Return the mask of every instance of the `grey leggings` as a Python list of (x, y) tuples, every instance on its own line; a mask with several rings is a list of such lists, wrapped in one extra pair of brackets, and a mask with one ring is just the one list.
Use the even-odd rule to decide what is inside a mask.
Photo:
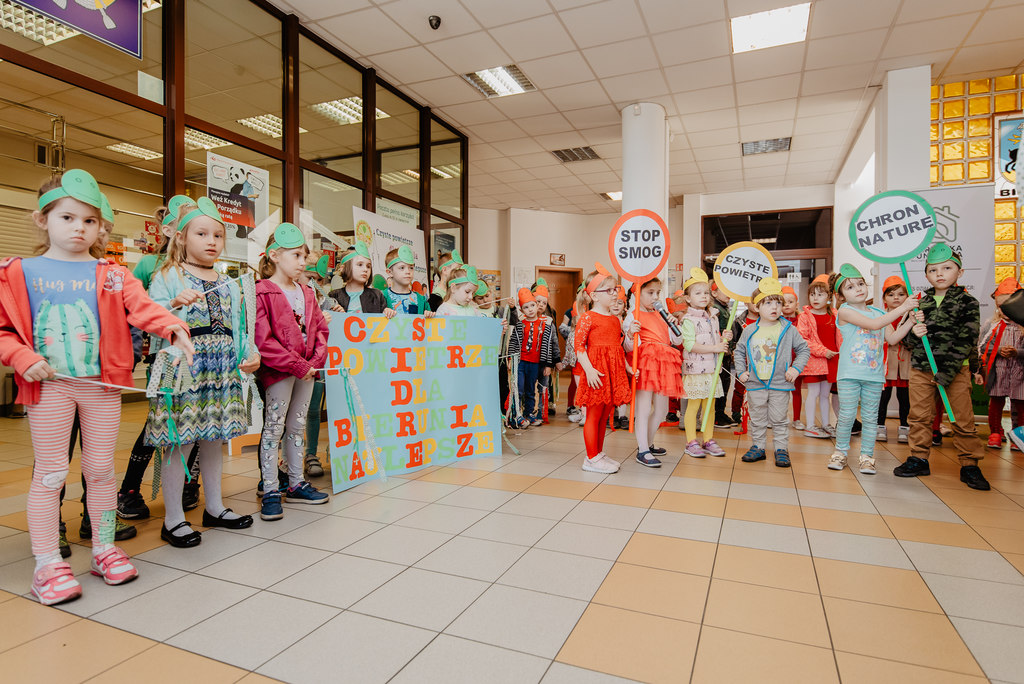
[(306, 417), (313, 388), (313, 380), (303, 380), (292, 376), (266, 387), (265, 396), (264, 421), (259, 450), (261, 470), (265, 492), (278, 491), (278, 453), (282, 451), (289, 477), (289, 487), (295, 487), (303, 481), (303, 451), (305, 440)]

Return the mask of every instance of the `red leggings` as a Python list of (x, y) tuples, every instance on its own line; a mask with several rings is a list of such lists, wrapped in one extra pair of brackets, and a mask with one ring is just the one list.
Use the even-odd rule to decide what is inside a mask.
[(570, 373), (571, 380), (567, 392), (567, 407), (573, 407), (574, 403), (577, 385), (577, 379), (575, 373)]
[[(1004, 430), (1002, 426), (1002, 415), (1006, 397), (994, 397), (990, 397), (988, 412), (988, 422), (990, 430), (990, 434), (1004, 434)], [(1011, 426), (1016, 427), (1024, 424), (1024, 400), (1010, 399), (1011, 411)]]
[(586, 420), (584, 426), (584, 440), (588, 458), (593, 458), (602, 451), (606, 432), (606, 428), (609, 418), (614, 415), (615, 406), (611, 404), (588, 405)]
[(794, 383), (795, 389), (792, 400), (793, 408), (793, 420), (799, 422), (802, 408), (802, 397), (801, 393), (802, 385), (802, 377), (798, 377)]

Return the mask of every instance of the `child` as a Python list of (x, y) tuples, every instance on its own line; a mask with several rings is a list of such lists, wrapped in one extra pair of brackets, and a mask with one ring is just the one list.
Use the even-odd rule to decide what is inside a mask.
[(152, 278), (150, 293), (156, 302), (174, 311), (190, 325), (197, 350), (192, 371), (195, 385), (185, 393), (174, 395), (171, 407), (163, 397), (152, 398), (146, 426), (146, 445), (165, 448), (165, 464), (162, 471), (165, 511), (161, 538), (178, 548), (194, 547), (201, 542), (201, 534), (186, 521), (181, 499), (186, 476), (183, 462), (195, 443), (199, 448), (198, 458), (206, 489), (202, 526), (244, 530), (254, 524), (251, 515), (239, 516), (223, 505), (221, 494), (222, 443), (246, 433), (248, 421), (240, 373), (253, 373), (260, 365), (258, 353), (249, 349), (245, 326), (244, 304), (239, 286), (214, 269), (224, 247), (225, 231), (223, 219), (214, 203), (204, 196), (194, 205), (183, 205), (179, 210), (176, 233), (168, 248), (167, 257)]
[[(812, 281), (808, 289), (808, 304), (799, 316), (797, 327), (800, 334), (806, 341), (810, 351), (810, 359), (802, 371), (803, 383), (807, 388), (807, 418), (804, 435), (825, 440), (829, 438), (830, 421), (829, 416), (831, 383), (835, 382), (838, 363), (839, 338), (834, 315), (831, 309), (827, 274), (821, 274)], [(820, 422), (816, 418), (816, 412), (819, 408), (821, 415)]]
[(474, 294), (473, 301), (480, 315), (489, 318), (497, 317), (497, 311), (493, 297), (493, 293), (486, 282), (480, 281)]
[(301, 231), (292, 224), (284, 223), (276, 228), (259, 263), (260, 280), (256, 285), (257, 306), (256, 341), (262, 360), (257, 376), (265, 392), (264, 424), (260, 442), (260, 461), (264, 491), (260, 515), (262, 520), (277, 520), (283, 518), (277, 463), (283, 437), (284, 460), (287, 466), (289, 486), (284, 493), (286, 502), (318, 505), (326, 503), (329, 497), (302, 479), (305, 423), (315, 375), (326, 359), (328, 330), (325, 319), (311, 290), (297, 285), (308, 250)]
[(713, 425), (703, 431), (698, 440), (697, 427), (698, 421), (702, 421), (707, 404), (723, 393), (720, 381), (714, 374), (718, 354), (727, 353), (732, 330), (721, 331), (717, 318), (718, 311), (711, 304), (712, 297), (708, 276), (701, 268), (691, 268), (691, 276), (684, 284), (684, 297), (688, 306), (682, 323), (683, 361), (683, 389), (688, 401), (684, 419), (687, 443), (685, 453), (695, 458), (703, 458), (709, 455), (717, 457), (725, 456), (725, 451), (713, 440)]
[(475, 278), (471, 278), (468, 269), (461, 268), (452, 270), (449, 274), (449, 278), (445, 286), (445, 293), (443, 301), (435, 310), (437, 315), (444, 316), (477, 316), (478, 313), (472, 301), (477, 285)]
[[(930, 248), (926, 257), (925, 276), (932, 287), (924, 291), (915, 314), (917, 322), (903, 343), (911, 352), (911, 370), (909, 385), (911, 403), (910, 426), (910, 455), (904, 463), (894, 468), (894, 474), (899, 477), (927, 476), (931, 473), (928, 460), (931, 443), (931, 429), (935, 408), (934, 399), (939, 385), (944, 386), (955, 418), (953, 442), (961, 464), (960, 480), (972, 489), (989, 490), (990, 486), (977, 464), (983, 457), (976, 431), (971, 393), (971, 375), (980, 369), (976, 351), (980, 328), (980, 304), (957, 281), (963, 274), (961, 257), (945, 243), (937, 243)], [(928, 335), (938, 372), (933, 375), (921, 337)]]
[[(738, 425), (742, 425), (742, 410), (746, 387), (738, 378), (738, 374), (734, 374), (733, 395), (731, 402), (732, 420), (733, 424)], [(746, 309), (743, 317), (738, 321), (740, 333), (749, 326), (755, 324), (758, 320), (758, 308), (755, 303), (751, 302), (746, 305)], [(738, 338), (735, 343), (738, 344)]]
[[(538, 317), (553, 327), (556, 315), (549, 303), (550, 294), (544, 279), (539, 277), (533, 288), (532, 292), (537, 303)], [(539, 380), (540, 387), (539, 392), (542, 400), (547, 396), (547, 404), (546, 409), (549, 416), (555, 415), (555, 406), (554, 399), (551, 393), (551, 382), (550, 365), (548, 374), (541, 376)], [(555, 346), (557, 350), (558, 344), (557, 335), (555, 335)]]
[[(1008, 321), (1000, 307), (1010, 295), (1020, 289), (1019, 283), (1012, 277), (1006, 277), (992, 294), (996, 304), (996, 314), (986, 325), (982, 333), (979, 349), (983, 370), (985, 385), (989, 395), (988, 417), (990, 436), (987, 444), (988, 448), (999, 448), (1006, 438), (1002, 425), (1002, 415), (1006, 398), (1010, 397), (1011, 413), (1011, 426), (1015, 428), (1024, 423), (1024, 332), (1017, 324)], [(1010, 448), (1017, 449), (1015, 443)]]
[[(715, 410), (714, 423), (716, 428), (728, 428), (735, 424), (732, 419), (725, 411), (730, 382), (733, 377), (733, 351), (743, 328), (740, 320), (734, 320), (731, 330), (728, 353), (724, 356), (720, 376), (723, 392), (715, 401)], [(717, 283), (712, 281), (710, 285), (712, 295), (711, 304), (717, 312), (720, 334), (724, 335), (729, 318), (731, 299), (717, 287)]]
[(532, 427), (543, 425), (540, 412), (544, 408), (537, 405), (538, 401), (540, 378), (550, 376), (553, 368), (561, 369), (560, 354), (554, 327), (545, 319), (539, 318), (539, 307), (533, 294), (526, 288), (521, 288), (518, 293), (518, 298), (522, 316), (517, 324), (513, 339), (513, 346), (518, 346), (520, 357), (518, 380), (518, 391), (525, 418)]
[[(586, 471), (607, 474), (618, 472), (619, 464), (603, 452), (605, 428), (617, 405), (629, 404), (631, 393), (622, 354), (623, 332), (619, 319), (611, 314), (611, 306), (615, 300), (618, 287), (614, 278), (597, 263), (597, 269), (585, 277), (583, 299), (592, 308), (581, 316), (575, 331), (574, 344), (578, 364), (582, 369), (586, 380), (577, 388), (576, 403), (588, 408), (584, 428), (586, 451), (582, 467)], [(640, 331), (640, 324), (636, 320), (626, 331), (630, 336)]]
[[(321, 413), (324, 405), (325, 383), (319, 373), (314, 382), (306, 424), (306, 440), (303, 470), (305, 477), (322, 477), (324, 473), (323, 465), (317, 455), (321, 422)], [(312, 288), (326, 323), (330, 323), (330, 310), (342, 311), (342, 307), (325, 292), (323, 285), (327, 281), (329, 256), (312, 253), (306, 258), (306, 267), (299, 279), (299, 284)]]
[(373, 275), (371, 258), (366, 243), (357, 241), (353, 250), (345, 254), (341, 262), (341, 276), (345, 286), (331, 291), (329, 295), (348, 313), (384, 314), (386, 318), (392, 318), (396, 312), (389, 307), (384, 293), (370, 285)]
[(743, 462), (754, 462), (766, 459), (765, 445), (767, 429), (770, 423), (773, 433), (775, 466), (788, 468), (791, 464), (788, 452), (788, 393), (794, 390), (793, 383), (808, 362), (810, 355), (807, 343), (787, 320), (780, 321), (783, 300), (780, 282), (770, 277), (761, 280), (752, 297), (759, 314), (757, 322), (745, 328), (737, 344), (735, 355), (735, 368), (740, 373), (738, 380), (746, 385), (750, 432), (753, 444), (742, 457)]
[[(885, 380), (885, 344), (895, 344), (904, 338), (914, 324), (913, 320), (899, 321), (914, 307), (914, 301), (908, 299), (887, 313), (866, 304), (869, 292), (866, 282), (858, 270), (850, 264), (843, 264), (838, 272), (830, 275), (830, 288), (835, 294), (840, 305), (837, 314), (837, 323), (842, 335), (838, 366), (838, 385), (840, 409), (837, 426), (835, 450), (826, 467), (833, 470), (842, 470), (846, 465), (853, 423), (859, 405), (863, 417), (876, 415)], [(874, 445), (876, 424), (869, 419), (864, 427), (860, 448), (859, 471), (863, 474), (875, 474)], [(889, 328), (892, 322), (900, 322), (895, 330)]]
[(566, 411), (570, 421), (582, 427), (585, 425), (586, 408), (578, 403), (575, 396), (585, 379), (582, 365), (578, 361), (575, 352), (575, 339), (576, 329), (581, 316), (589, 310), (591, 300), (585, 291), (583, 283), (578, 289), (576, 299), (571, 310), (570, 327), (565, 335), (567, 351), (566, 356), (569, 356), (569, 350), (571, 346), (571, 381), (567, 396), (567, 402), (575, 411)]
[(436, 312), (447, 296), (447, 289), (449, 282), (453, 277), (454, 271), (463, 268), (465, 264), (458, 250), (452, 250), (452, 252), (441, 254), (438, 261), (439, 265), (439, 281), (432, 291), (429, 298), (429, 305), (431, 310)]
[[(792, 287), (787, 285), (782, 287), (782, 292), (784, 300), (783, 311), (783, 317), (793, 325), (798, 326), (799, 311), (798, 298), (796, 291)], [(794, 384), (794, 391), (792, 400), (793, 412), (793, 427), (798, 430), (804, 430), (806, 425), (800, 420), (802, 408), (802, 379), (798, 377)]]
[(36, 258), (3, 260), (0, 271), (0, 362), (14, 368), (19, 400), (27, 406), (34, 453), (33, 475), (25, 507), (35, 563), (31, 592), (44, 606), (78, 598), (83, 590), (59, 552), (59, 495), (68, 475), (67, 449), (75, 411), (79, 414), (83, 438), (81, 470), (88, 484), (88, 507), (92, 523), (93, 545), (90, 570), (110, 585), (126, 583), (139, 575), (125, 553), (114, 545), (116, 496), (114, 455), (121, 413), (120, 389), (101, 385), (132, 385), (132, 344), (128, 323), (174, 341), (191, 364), (192, 349), (187, 326), (150, 300), (139, 282), (125, 268), (99, 259), (101, 252), (97, 239), (101, 222), (101, 193), (93, 176), (77, 168), (42, 184), (33, 221), (42, 233), (44, 254)]
[[(910, 409), (908, 383), (910, 367), (910, 357), (902, 342), (892, 345), (886, 344), (886, 366), (885, 383), (879, 404), (877, 442), (888, 442), (886, 423), (888, 407), (893, 389), (895, 389), (898, 405), (899, 424), (897, 442), (908, 443), (909, 428), (907, 421)], [(883, 301), (887, 311), (893, 310), (901, 305), (909, 296), (903, 281), (899, 276), (889, 276), (883, 284)], [(895, 321), (891, 324), (893, 328), (898, 327), (899, 323)]]

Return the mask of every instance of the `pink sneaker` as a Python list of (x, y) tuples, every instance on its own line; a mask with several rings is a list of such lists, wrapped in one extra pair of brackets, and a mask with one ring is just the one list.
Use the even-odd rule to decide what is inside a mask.
[(694, 440), (688, 443), (684, 452), (694, 458), (704, 458), (707, 456), (707, 452), (702, 447), (700, 441)]
[(64, 562), (48, 564), (34, 574), (31, 591), (41, 604), (49, 606), (75, 599), (81, 596), (82, 592), (81, 586), (74, 576), (68, 563)]
[(125, 552), (118, 547), (114, 547), (106, 552), (92, 558), (91, 565), (92, 574), (103, 578), (104, 582), (109, 585), (119, 585), (135, 579), (138, 575), (137, 569), (133, 566)]
[(708, 454), (715, 457), (724, 457), (726, 453), (716, 442), (713, 438), (704, 443), (702, 449)]

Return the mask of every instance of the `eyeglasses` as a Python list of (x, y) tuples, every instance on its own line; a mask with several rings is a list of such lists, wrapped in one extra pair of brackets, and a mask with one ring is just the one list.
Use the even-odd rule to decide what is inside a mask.
[(618, 291), (618, 288), (612, 288), (608, 289), (598, 289), (593, 291), (593, 294), (602, 293), (614, 293)]

